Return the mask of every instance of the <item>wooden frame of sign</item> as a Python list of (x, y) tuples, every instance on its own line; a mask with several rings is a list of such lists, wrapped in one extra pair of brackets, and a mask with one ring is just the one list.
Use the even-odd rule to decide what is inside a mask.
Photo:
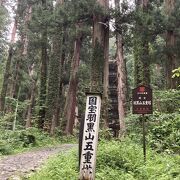
[(101, 94), (99, 93), (87, 93), (86, 108), (84, 123), (84, 127), (82, 141), (81, 155), (80, 162), (80, 180), (94, 180), (95, 178), (96, 157), (98, 140), (99, 122), (100, 118), (101, 100)]
[(153, 109), (152, 94), (152, 89), (148, 87), (142, 85), (132, 90), (132, 108), (133, 114), (151, 114), (153, 113)]

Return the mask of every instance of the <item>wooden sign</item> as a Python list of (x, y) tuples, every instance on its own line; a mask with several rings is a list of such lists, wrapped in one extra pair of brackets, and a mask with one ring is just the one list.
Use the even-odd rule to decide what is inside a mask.
[(132, 100), (133, 114), (151, 114), (153, 113), (152, 98), (152, 89), (148, 87), (141, 85), (143, 86), (136, 87), (138, 88), (133, 89), (132, 94)]
[(84, 123), (84, 128), (82, 144), (81, 158), (80, 167), (80, 180), (86, 180), (84, 179), (90, 180), (94, 180), (95, 178), (96, 155), (97, 149), (98, 136), (99, 126), (100, 113), (101, 103), (101, 95), (99, 94), (88, 94), (87, 97), (86, 105), (86, 109)]

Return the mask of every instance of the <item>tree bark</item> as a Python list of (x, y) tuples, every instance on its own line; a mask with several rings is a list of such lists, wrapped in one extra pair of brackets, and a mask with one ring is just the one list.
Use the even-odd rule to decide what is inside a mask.
[[(103, 91), (102, 108), (102, 115), (103, 125), (105, 128), (108, 127), (108, 70), (109, 66), (108, 62), (109, 58), (109, 24), (108, 19), (109, 18), (104, 15), (100, 14), (94, 14), (93, 19), (93, 52), (91, 70), (91, 77), (90, 92), (96, 92), (102, 93)], [(98, 5), (99, 4), (103, 11), (107, 11), (109, 7), (109, 0), (97, 0)]]
[[(55, 125), (59, 126), (60, 124), (60, 117), (62, 114), (62, 108), (63, 100), (62, 96), (63, 92), (62, 94), (63, 88), (63, 84), (62, 80), (64, 68), (65, 58), (66, 54), (64, 46), (62, 49), (62, 53), (59, 64), (60, 64), (60, 68), (59, 75), (60, 79), (59, 86), (59, 90), (57, 99), (56, 112), (55, 116), (55, 120), (57, 124)], [(63, 42), (64, 45), (65, 43), (65, 39), (66, 39), (65, 37), (66, 31), (64, 30), (63, 38), (62, 42)]]
[[(176, 88), (176, 84), (175, 79), (172, 78), (172, 69), (173, 71), (176, 67), (176, 57), (175, 53), (171, 52), (168, 52), (167, 54), (166, 69), (166, 85), (167, 89), (174, 89)], [(168, 50), (167, 51), (170, 49), (172, 49), (175, 45), (175, 36), (173, 31), (168, 30), (166, 34), (167, 34), (166, 37), (166, 46)]]
[[(126, 130), (125, 122), (126, 108), (126, 101), (127, 87), (126, 64), (124, 56), (123, 45), (123, 39), (122, 30), (121, 28), (118, 33), (118, 31), (116, 31), (116, 53), (117, 71), (117, 78), (118, 82), (117, 86), (118, 102), (118, 110), (120, 126), (120, 131), (119, 135), (120, 137), (124, 137)], [(115, 0), (115, 7), (116, 7), (119, 12), (120, 10), (119, 0)], [(120, 29), (122, 25), (118, 25), (118, 23), (116, 20), (116, 27), (120, 26)]]
[[(103, 88), (103, 114), (102, 118), (103, 116), (104, 126), (106, 128), (108, 128), (109, 124), (108, 126), (108, 101), (109, 103), (108, 96), (109, 80), (109, 22), (108, 17), (105, 17), (104, 24), (105, 22), (104, 31), (104, 71)], [(109, 9), (109, 0), (105, 0), (105, 3), (106, 13)]]
[[(48, 59), (47, 50), (47, 26), (44, 22), (42, 26), (41, 37), (41, 61), (40, 78), (40, 84), (39, 101), (39, 114), (38, 127), (41, 129), (43, 129), (45, 120), (46, 109), (45, 105), (46, 103), (46, 99), (47, 81), (47, 63)], [(42, 0), (42, 4), (43, 12), (46, 11), (47, 7), (46, 6), (46, 0)], [(50, 128), (48, 127), (47, 127), (48, 129)]]
[(32, 115), (33, 108), (35, 103), (35, 99), (36, 85), (36, 80), (33, 79), (34, 74), (34, 70), (33, 67), (34, 69), (34, 64), (33, 64), (29, 73), (29, 74), (31, 78), (32, 83), (30, 84), (32, 85), (31, 88), (30, 105), (29, 103), (27, 114), (26, 123), (25, 127), (27, 128), (31, 127)]
[[(167, 29), (166, 36), (166, 45), (167, 51), (166, 71), (166, 85), (167, 89), (175, 89), (177, 85), (176, 80), (172, 78), (172, 70), (176, 68), (176, 55), (173, 49), (175, 47), (176, 39), (174, 31), (174, 28), (170, 28), (172, 29)], [(173, 0), (165, 0), (165, 11), (168, 17), (173, 13), (175, 6), (175, 1)]]
[(28, 28), (28, 24), (31, 20), (32, 16), (32, 5), (28, 5), (26, 12), (25, 21), (25, 32), (26, 32), (23, 45), (24, 45), (23, 49), (23, 53), (22, 54), (26, 56), (28, 52), (27, 53), (29, 42), (29, 38), (27, 34)]
[[(47, 123), (49, 120), (50, 126), (50, 134), (53, 135), (55, 131), (55, 129), (59, 124), (59, 117), (61, 104), (62, 82), (62, 74), (64, 61), (64, 57), (62, 56), (63, 52), (62, 47), (63, 43), (62, 30), (64, 28), (59, 28), (60, 27), (56, 28), (55, 29), (55, 30), (53, 38), (53, 57), (51, 58), (49, 66), (50, 66), (49, 71), (48, 91), (47, 98), (47, 104), (46, 119)], [(56, 6), (54, 12), (58, 11), (59, 7), (63, 4), (63, 1), (61, 0), (57, 0), (56, 2)]]
[(28, 29), (28, 24), (31, 19), (32, 13), (32, 6), (28, 4), (24, 12), (26, 16), (22, 17), (24, 21), (22, 25), (21, 23), (21, 27), (23, 27), (23, 30), (20, 29), (19, 32), (21, 39), (19, 51), (20, 56), (19, 56), (17, 60), (16, 65), (12, 86), (11, 91), (11, 95), (13, 98), (17, 98), (17, 96), (21, 82), (21, 75), (23, 60), (24, 62), (25, 58), (27, 55), (28, 41), (29, 41), (27, 33)]
[(51, 124), (51, 132), (53, 131), (52, 129), (54, 129), (55, 128), (57, 123), (55, 121), (53, 124), (55, 126), (52, 126), (52, 120), (53, 121), (55, 120), (55, 116), (57, 103), (57, 97), (59, 92), (59, 88), (60, 78), (62, 77), (59, 77), (60, 65), (59, 61), (61, 57), (60, 46), (61, 48), (61, 37), (59, 37), (59, 34), (55, 33), (57, 35), (54, 37), (53, 44), (53, 56), (50, 61), (49, 66), (49, 75), (48, 88), (47, 99), (47, 103), (46, 108), (47, 106), (46, 115), (46, 124), (48, 121), (50, 125)]
[[(10, 70), (11, 64), (13, 53), (13, 44), (15, 43), (15, 39), (17, 27), (17, 16), (16, 14), (15, 20), (12, 31), (11, 35), (11, 39), (8, 53), (8, 56), (5, 68), (4, 77), (1, 91), (0, 100), (0, 111), (3, 115), (5, 108), (5, 99), (7, 91), (9, 80), (10, 74)], [(20, 1), (16, 2), (19, 3), (19, 2)]]
[[(104, 62), (105, 62), (104, 55), (104, 51), (105, 33), (105, 27), (106, 25), (102, 16), (103, 15), (95, 14), (93, 17), (93, 54), (91, 74), (91, 87), (90, 91), (95, 92), (102, 92), (103, 88)], [(106, 5), (105, 0), (97, 0), (97, 2), (103, 9), (105, 6)]]
[[(66, 100), (64, 112), (64, 118), (66, 121), (66, 125), (65, 132), (68, 136), (68, 134), (73, 134), (73, 129), (75, 118), (75, 109), (77, 104), (76, 100), (77, 92), (77, 87), (78, 81), (77, 74), (79, 66), (80, 60), (80, 50), (82, 42), (82, 35), (83, 34), (79, 33), (76, 38), (74, 45), (74, 52), (72, 60), (71, 68), (71, 72), (69, 85), (68, 92), (66, 98)], [(78, 30), (80, 25), (78, 23), (77, 28), (77, 32)]]
[[(135, 64), (134, 62), (135, 70), (135, 86), (142, 85), (150, 86), (150, 67), (149, 50), (148, 37), (147, 33), (148, 29), (147, 25), (137, 21), (136, 24), (136, 29), (134, 38), (135, 45), (134, 43), (134, 48)], [(148, 6), (149, 0), (138, 0), (136, 6), (137, 6), (137, 10), (144, 13), (144, 15), (146, 15), (148, 11)]]
[(32, 118), (32, 113), (34, 105), (35, 100), (35, 96), (36, 84), (34, 81), (33, 84), (31, 85), (33, 85), (31, 90), (30, 105), (29, 105), (27, 114), (26, 127), (27, 128), (31, 127), (32, 122), (31, 124)]

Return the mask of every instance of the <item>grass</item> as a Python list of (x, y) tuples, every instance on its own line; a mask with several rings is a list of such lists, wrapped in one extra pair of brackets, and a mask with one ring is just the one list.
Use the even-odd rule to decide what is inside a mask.
[(78, 160), (77, 157), (76, 150), (74, 150), (67, 153), (63, 154), (62, 153), (55, 157), (51, 158), (48, 162), (42, 169), (42, 170), (34, 174), (29, 178), (32, 180), (58, 180), (77, 180), (78, 178), (78, 168), (77, 164)]
[[(128, 139), (122, 142), (118, 141), (102, 141), (99, 143), (97, 159), (96, 180), (169, 180), (173, 179), (177, 180), (180, 179), (180, 156), (176, 156), (160, 153), (162, 154), (158, 154), (154, 151), (148, 149), (147, 156), (147, 160), (146, 164), (144, 164), (142, 151), (142, 147), (134, 143)], [(74, 150), (67, 153), (59, 155), (49, 160), (43, 167), (40, 171), (32, 175), (29, 179), (32, 180), (77, 180), (79, 175), (78, 164), (77, 150)]]
[(0, 156), (5, 155), (14, 154), (32, 150), (33, 149), (38, 149), (44, 147), (49, 147), (56, 146), (60, 144), (69, 143), (75, 143), (76, 141), (75, 137), (70, 136), (68, 137), (64, 137), (60, 136), (50, 137), (48, 134), (48, 133), (41, 131), (35, 128), (31, 128), (27, 130), (19, 130), (12, 132), (14, 131), (6, 130), (0, 130)]

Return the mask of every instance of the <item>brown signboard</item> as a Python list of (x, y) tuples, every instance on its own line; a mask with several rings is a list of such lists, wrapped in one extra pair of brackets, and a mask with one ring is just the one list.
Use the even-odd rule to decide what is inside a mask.
[(151, 114), (153, 113), (152, 98), (152, 89), (148, 87), (142, 85), (140, 86), (136, 87), (138, 88), (133, 89), (132, 94), (132, 100), (133, 114)]

